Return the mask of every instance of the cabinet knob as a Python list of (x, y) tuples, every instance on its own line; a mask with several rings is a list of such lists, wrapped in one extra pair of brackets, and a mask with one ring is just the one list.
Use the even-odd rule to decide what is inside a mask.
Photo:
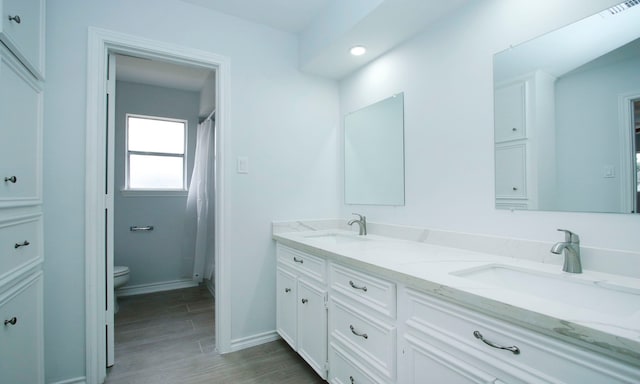
[(291, 288), (285, 288), (285, 293), (287, 293), (291, 292)]
[(24, 246), (29, 246), (30, 244), (26, 239), (24, 242), (20, 243), (15, 243), (14, 248), (17, 249)]
[(22, 23), (21, 22), (21, 19), (19, 15), (11, 16), (10, 14), (8, 17), (9, 21), (14, 21), (18, 24)]
[(512, 191), (516, 191), (519, 189), (516, 187), (511, 188), (514, 190)]
[(515, 132), (517, 131), (517, 128), (513, 127), (515, 128), (512, 128), (512, 131)]
[(4, 180), (6, 182), (16, 183), (17, 182), (17, 178), (16, 176), (13, 176), (9, 177), (5, 177)]
[(4, 325), (6, 326), (11, 325), (15, 325), (17, 323), (17, 319), (15, 316), (10, 319), (4, 321)]
[(308, 299), (304, 299), (304, 298), (301, 300), (302, 304), (306, 304), (308, 301)]

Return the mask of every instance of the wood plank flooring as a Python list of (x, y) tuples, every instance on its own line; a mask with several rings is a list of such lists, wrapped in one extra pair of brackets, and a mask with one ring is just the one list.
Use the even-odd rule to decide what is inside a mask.
[(115, 319), (115, 363), (108, 373), (106, 384), (174, 384), (226, 383), (249, 384), (283, 384), (326, 383), (283, 341), (281, 340), (221, 356), (215, 349), (214, 328), (214, 300), (205, 286), (192, 288), (142, 295), (123, 297), (119, 299), (120, 310)]

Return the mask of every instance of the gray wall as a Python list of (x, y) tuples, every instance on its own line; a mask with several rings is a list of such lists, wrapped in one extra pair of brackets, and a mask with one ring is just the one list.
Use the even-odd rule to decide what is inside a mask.
[[(124, 265), (130, 267), (130, 277), (129, 286), (177, 280), (191, 277), (193, 258), (183, 258), (182, 247), (184, 241), (195, 241), (192, 233), (189, 239), (185, 239), (184, 226), (184, 218), (187, 196), (148, 196), (143, 193), (134, 195), (130, 192), (125, 195), (121, 192), (125, 184), (125, 156), (126, 114), (129, 113), (188, 120), (187, 157), (187, 179), (190, 180), (194, 157), (199, 107), (199, 93), (119, 81), (116, 85), (115, 162), (114, 228), (115, 252), (114, 259), (115, 265)], [(134, 225), (143, 226), (150, 225), (154, 226), (153, 232), (130, 232), (129, 227)]]

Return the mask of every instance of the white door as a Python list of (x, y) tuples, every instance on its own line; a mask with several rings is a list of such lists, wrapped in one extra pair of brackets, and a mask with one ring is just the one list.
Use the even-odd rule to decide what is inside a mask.
[(113, 366), (114, 362), (114, 299), (113, 278), (114, 254), (113, 250), (114, 240), (113, 228), (114, 210), (114, 177), (115, 113), (116, 56), (111, 53), (108, 57), (107, 92), (107, 109), (106, 134), (107, 152), (106, 168), (105, 213), (105, 228), (106, 234), (105, 248), (106, 266), (105, 270), (106, 292), (105, 291), (106, 304), (105, 308), (107, 356), (106, 363), (107, 368)]

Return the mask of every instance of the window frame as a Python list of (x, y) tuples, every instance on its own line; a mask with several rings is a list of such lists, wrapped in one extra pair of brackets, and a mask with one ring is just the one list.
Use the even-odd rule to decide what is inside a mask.
[[(188, 190), (187, 178), (188, 142), (188, 120), (175, 118), (137, 114), (131, 113), (125, 113), (125, 137), (124, 150), (125, 182), (122, 192), (126, 194), (130, 193), (138, 195), (184, 195)], [(155, 120), (180, 123), (184, 124), (184, 147), (183, 154), (177, 154), (164, 152), (130, 151), (128, 147), (129, 137), (129, 117), (151, 120)], [(139, 155), (177, 157), (183, 159), (182, 180), (182, 188), (131, 188), (130, 183), (130, 154)]]

